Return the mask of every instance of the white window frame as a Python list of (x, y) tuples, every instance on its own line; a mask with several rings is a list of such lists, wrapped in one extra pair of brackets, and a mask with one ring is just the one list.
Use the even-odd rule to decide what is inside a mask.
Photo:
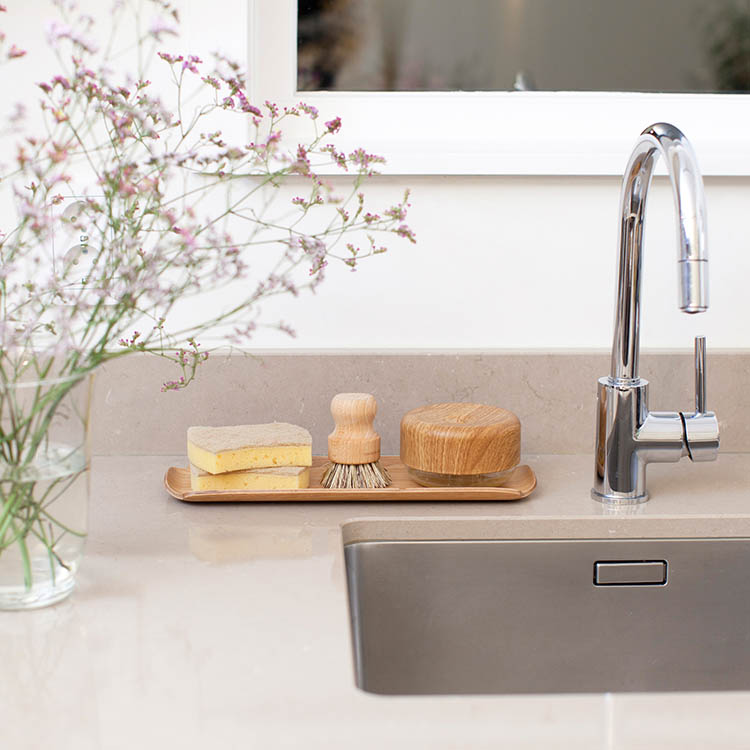
[[(669, 121), (684, 132), (695, 148), (703, 175), (750, 176), (750, 94), (678, 94), (586, 92), (296, 92), (296, 0), (248, 0), (250, 92), (256, 104), (269, 100), (286, 107), (302, 100), (320, 109), (322, 121), (341, 116), (344, 126), (335, 139), (337, 146), (348, 150), (361, 146), (388, 159), (382, 172), (390, 174), (515, 175), (620, 175), (638, 133), (653, 122)], [(300, 123), (288, 122), (284, 135), (303, 137)]]

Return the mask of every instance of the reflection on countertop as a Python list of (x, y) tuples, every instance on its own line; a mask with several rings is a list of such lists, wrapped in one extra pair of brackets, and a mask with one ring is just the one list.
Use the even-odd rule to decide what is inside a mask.
[(207, 562), (218, 563), (271, 559), (307, 558), (313, 556), (313, 534), (310, 528), (294, 529), (282, 526), (256, 526), (245, 524), (234, 526), (218, 524), (188, 526), (188, 542), (190, 551), (199, 559)]

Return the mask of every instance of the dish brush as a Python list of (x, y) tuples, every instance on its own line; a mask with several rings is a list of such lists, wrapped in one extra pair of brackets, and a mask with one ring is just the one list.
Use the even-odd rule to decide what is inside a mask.
[(331, 404), (331, 411), (335, 424), (335, 428), (328, 438), (328, 457), (331, 463), (326, 466), (320, 483), (327, 488), (386, 488), (392, 483), (387, 471), (380, 464), (380, 437), (374, 429), (373, 424), (377, 408), (376, 399), (369, 393), (341, 393), (333, 397)]

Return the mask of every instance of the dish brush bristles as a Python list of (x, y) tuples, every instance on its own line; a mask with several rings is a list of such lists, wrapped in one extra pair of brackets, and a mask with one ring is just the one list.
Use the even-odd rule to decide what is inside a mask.
[(379, 461), (363, 464), (345, 464), (331, 463), (326, 466), (320, 483), (326, 488), (339, 489), (372, 489), (385, 488), (391, 485), (391, 479), (386, 469), (380, 465)]

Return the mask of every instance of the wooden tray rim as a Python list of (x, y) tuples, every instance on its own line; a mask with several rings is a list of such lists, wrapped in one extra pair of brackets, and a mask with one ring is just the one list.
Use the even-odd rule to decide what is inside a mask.
[[(355, 501), (359, 502), (418, 501), (438, 500), (443, 501), (469, 501), (518, 500), (528, 497), (537, 485), (536, 475), (530, 466), (522, 464), (514, 468), (514, 475), (519, 474), (518, 483), (522, 486), (488, 487), (444, 487), (400, 486), (396, 483), (387, 488), (345, 489), (331, 489), (318, 486), (293, 490), (213, 490), (180, 492), (173, 481), (179, 478), (184, 482), (189, 469), (182, 467), (169, 467), (164, 476), (164, 488), (173, 497), (184, 502), (336, 502)], [(406, 471), (398, 456), (382, 456), (381, 461), (391, 471)], [(326, 460), (326, 456), (315, 456), (313, 468)]]

